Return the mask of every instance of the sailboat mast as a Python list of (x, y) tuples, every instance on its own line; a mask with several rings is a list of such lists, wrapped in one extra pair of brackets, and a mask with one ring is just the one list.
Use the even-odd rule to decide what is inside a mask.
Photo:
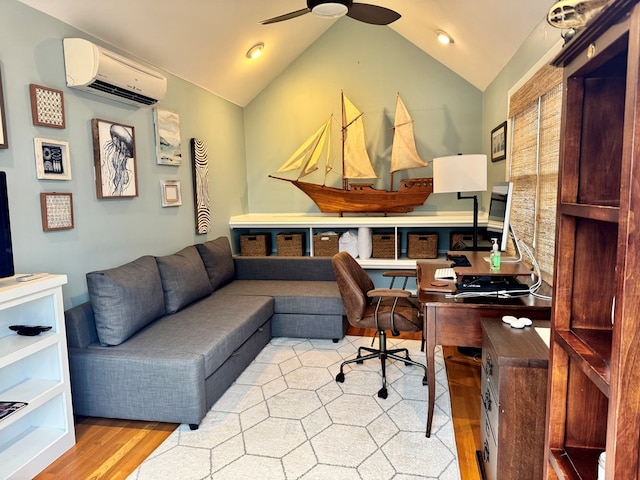
[(341, 149), (342, 163), (342, 187), (344, 191), (348, 190), (348, 181), (345, 175), (345, 152), (346, 130), (346, 117), (344, 99), (344, 93), (345, 92), (341, 91), (341, 98), (342, 122), (341, 131), (342, 145)]

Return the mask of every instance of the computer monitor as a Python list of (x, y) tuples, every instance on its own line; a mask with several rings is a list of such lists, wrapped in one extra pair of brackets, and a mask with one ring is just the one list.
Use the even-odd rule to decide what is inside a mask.
[[(497, 233), (499, 240), (500, 250), (504, 252), (507, 248), (507, 244), (509, 236), (509, 224), (513, 193), (513, 182), (498, 182), (493, 185), (491, 193), (491, 197), (489, 209), (487, 231), (493, 233)], [(497, 238), (490, 235), (489, 238)]]

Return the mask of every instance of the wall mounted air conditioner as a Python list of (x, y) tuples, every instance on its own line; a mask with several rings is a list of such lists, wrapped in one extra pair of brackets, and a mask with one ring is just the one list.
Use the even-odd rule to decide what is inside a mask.
[(158, 72), (83, 39), (77, 38), (64, 38), (63, 43), (67, 86), (109, 98), (135, 106), (152, 105), (163, 99), (166, 93), (167, 83), (166, 78)]

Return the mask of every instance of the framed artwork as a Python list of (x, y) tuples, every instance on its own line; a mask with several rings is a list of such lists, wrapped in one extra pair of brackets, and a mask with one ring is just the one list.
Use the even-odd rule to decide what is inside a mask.
[(138, 196), (137, 175), (137, 168), (135, 154), (135, 146), (134, 127), (100, 119), (92, 119), (92, 128), (96, 190), (97, 198), (125, 198)]
[(179, 180), (161, 180), (162, 207), (171, 207), (178, 206), (182, 204), (181, 190), (181, 185)]
[(4, 104), (3, 93), (2, 80), (1, 69), (0, 72), (0, 148), (6, 149), (8, 146), (6, 124)]
[(506, 138), (507, 132), (507, 122), (505, 121), (491, 131), (491, 161), (495, 162), (506, 159), (506, 152), (507, 142)]
[(30, 91), (32, 118), (34, 125), (65, 129), (65, 117), (63, 95), (62, 91), (34, 84), (30, 84)]
[(36, 165), (36, 173), (38, 179), (56, 180), (72, 180), (69, 147), (69, 143), (64, 141), (40, 138), (34, 138), (34, 149)]
[(55, 192), (51, 193), (40, 193), (41, 206), (42, 226), (44, 232), (51, 231), (74, 229), (74, 223), (72, 197), (72, 193), (60, 193)]
[(179, 114), (157, 108), (153, 110), (154, 114), (154, 118), (156, 141), (156, 152), (157, 164), (166, 165), (178, 166), (182, 163), (181, 140), (179, 122)]
[(210, 210), (208, 190), (208, 146), (205, 140), (191, 138), (191, 152), (193, 159), (193, 179), (195, 194), (196, 222), (196, 234), (207, 234), (210, 230)]

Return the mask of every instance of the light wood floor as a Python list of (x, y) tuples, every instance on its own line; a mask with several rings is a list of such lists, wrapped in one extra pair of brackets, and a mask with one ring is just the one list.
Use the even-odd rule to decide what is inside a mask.
[[(124, 479), (159, 445), (175, 430), (177, 424), (120, 420), (84, 417), (76, 419), (76, 445), (35, 478), (39, 480), (63, 479), (67, 480), (117, 480)], [(447, 368), (455, 432), (462, 480), (480, 480), (475, 452), (480, 449), (480, 365), (479, 360), (460, 354), (455, 347), (444, 347), (443, 351)], [(354, 329), (350, 327), (347, 334), (371, 336), (374, 332), (369, 330)], [(420, 335), (405, 334), (406, 338), (420, 339)]]

